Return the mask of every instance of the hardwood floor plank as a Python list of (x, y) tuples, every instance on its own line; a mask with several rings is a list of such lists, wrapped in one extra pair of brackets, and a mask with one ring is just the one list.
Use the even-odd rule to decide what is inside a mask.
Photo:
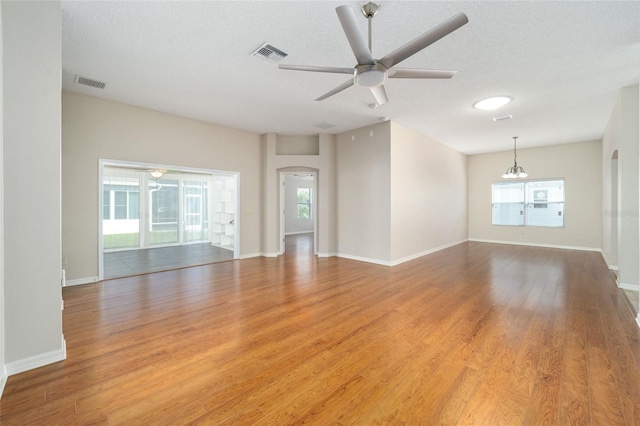
[(484, 425), (495, 424), (638, 424), (640, 416), (640, 331), (599, 253), (469, 242), (391, 268), (338, 258), (316, 258), (308, 254), (309, 244), (300, 240), (301, 254), (290, 251), (280, 258), (255, 258), (64, 288), (63, 329), (67, 343), (67, 360), (10, 377), (0, 403), (0, 423), (12, 425), (167, 424), (313, 424), (317, 425), (406, 424)]
[(565, 345), (562, 356), (562, 372), (558, 397), (558, 420), (560, 424), (592, 425), (590, 407), (586, 345), (586, 314), (583, 302), (581, 297), (572, 297), (566, 303), (566, 323), (563, 332)]
[(616, 320), (617, 316), (613, 309), (606, 309), (601, 311), (601, 317), (604, 334), (607, 343), (608, 351), (613, 359), (611, 363), (611, 368), (614, 374), (620, 400), (625, 420), (628, 425), (640, 424), (640, 377), (637, 370), (633, 368), (634, 364), (634, 358), (630, 347), (625, 338), (625, 334), (620, 325)]
[(591, 413), (594, 424), (622, 425), (626, 424), (619, 397), (615, 377), (611, 367), (611, 358), (609, 354), (600, 317), (600, 311), (590, 308), (587, 312), (587, 352), (588, 380), (590, 399)]

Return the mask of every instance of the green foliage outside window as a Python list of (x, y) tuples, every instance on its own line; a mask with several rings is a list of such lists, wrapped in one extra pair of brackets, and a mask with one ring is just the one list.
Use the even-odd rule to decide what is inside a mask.
[(311, 219), (311, 188), (297, 188), (297, 219)]

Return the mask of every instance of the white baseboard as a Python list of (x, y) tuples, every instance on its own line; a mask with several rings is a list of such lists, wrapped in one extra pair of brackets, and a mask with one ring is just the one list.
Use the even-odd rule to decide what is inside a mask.
[(450, 243), (431, 249), (412, 255), (399, 259), (395, 260), (391, 262), (391, 266), (395, 266), (408, 261), (427, 255), (449, 248), (463, 243), (467, 242), (467, 240), (460, 240), (455, 242)]
[(610, 270), (614, 271), (618, 271), (618, 266), (612, 264), (609, 259), (604, 250), (601, 250), (601, 253), (604, 260)]
[(318, 252), (317, 255), (320, 258), (325, 258), (337, 256), (339, 255), (336, 253), (330, 252), (332, 253), (326, 253)]
[(640, 313), (639, 313), (636, 318), (636, 321), (639, 327), (640, 327)]
[(0, 398), (1, 398), (7, 381), (8, 375), (6, 365), (3, 365), (2, 368), (0, 375)]
[(357, 256), (350, 255), (348, 254), (338, 253), (337, 256), (348, 259), (381, 265), (386, 266), (390, 266), (392, 267), (415, 259), (424, 256), (452, 247), (459, 244), (465, 243), (468, 240), (462, 240), (454, 242), (448, 244), (431, 249), (418, 253), (399, 259), (391, 261), (387, 261), (383, 260)]
[(263, 253), (265, 252), (261, 253), (261, 256), (265, 257), (272, 258), (278, 257), (279, 254), (277, 252), (271, 253)]
[(66, 357), (66, 342), (63, 335), (60, 349), (37, 355), (20, 360), (5, 364), (7, 375), (13, 375), (64, 360)]
[(66, 280), (65, 284), (65, 288), (66, 287), (85, 284), (94, 283), (99, 281), (99, 279), (96, 275), (95, 277), (79, 278), (81, 279)]
[(338, 257), (347, 259), (352, 260), (364, 262), (381, 265), (384, 266), (392, 266), (390, 261), (385, 261), (377, 259), (370, 258), (340, 253), (337, 254)]
[(256, 253), (242, 254), (237, 257), (237, 259), (245, 259), (262, 256), (262, 253), (258, 253), (260, 252)]
[(630, 284), (618, 282), (618, 287), (625, 290), (636, 291), (636, 292), (640, 291), (640, 285), (636, 284)]
[(602, 252), (601, 248), (591, 247), (569, 246), (561, 245), (543, 244), (522, 242), (518, 242), (497, 240), (491, 240), (470, 238), (468, 241), (501, 244), (513, 245), (526, 246), (538, 247), (553, 248), (571, 250), (587, 251), (598, 252)]

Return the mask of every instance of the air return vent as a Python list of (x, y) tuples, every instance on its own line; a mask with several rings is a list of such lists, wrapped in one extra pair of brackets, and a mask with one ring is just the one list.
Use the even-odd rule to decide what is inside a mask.
[(251, 56), (257, 57), (265, 60), (271, 62), (277, 62), (289, 55), (282, 51), (267, 43), (265, 43), (252, 53)]
[(498, 121), (508, 120), (512, 118), (513, 118), (511, 114), (507, 115), (498, 117), (493, 117), (493, 120), (497, 122)]
[(319, 123), (314, 126), (315, 127), (322, 129), (327, 129), (332, 128), (336, 126), (335, 124), (328, 122), (324, 121), (320, 123)]
[(75, 83), (99, 89), (103, 89), (106, 87), (106, 83), (84, 77), (77, 75), (75, 77)]

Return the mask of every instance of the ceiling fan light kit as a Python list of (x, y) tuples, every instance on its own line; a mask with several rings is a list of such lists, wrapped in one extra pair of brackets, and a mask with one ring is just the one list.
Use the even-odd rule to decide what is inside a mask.
[(353, 83), (361, 87), (368, 88), (376, 87), (385, 83), (388, 77), (387, 69), (381, 64), (377, 63), (372, 65), (357, 65)]
[(151, 171), (150, 170), (150, 174), (153, 178), (158, 179), (162, 177), (166, 172), (168, 170), (162, 169), (155, 169)]
[(362, 13), (368, 20), (368, 43), (360, 32), (353, 8), (347, 5), (337, 7), (336, 12), (357, 62), (353, 68), (345, 68), (299, 65), (290, 65), (280, 64), (279, 69), (302, 71), (333, 73), (352, 74), (352, 78), (316, 99), (320, 101), (336, 94), (354, 85), (370, 89), (378, 106), (389, 102), (384, 85), (388, 78), (415, 78), (419, 79), (450, 78), (454, 76), (457, 71), (401, 68), (396, 65), (464, 25), (469, 21), (465, 13), (459, 13), (450, 19), (430, 30), (380, 59), (374, 59), (372, 55), (371, 36), (371, 21), (379, 9), (378, 5), (369, 2), (361, 8)]

